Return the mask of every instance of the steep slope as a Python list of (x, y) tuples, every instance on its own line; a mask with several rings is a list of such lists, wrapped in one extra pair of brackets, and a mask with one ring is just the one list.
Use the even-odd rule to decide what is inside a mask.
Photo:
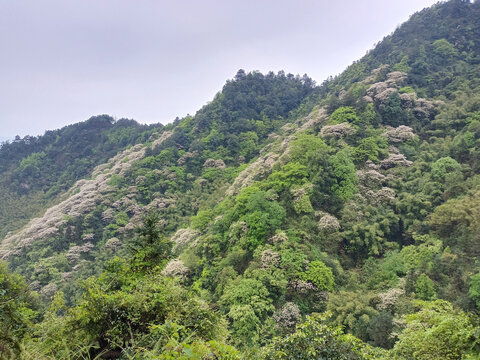
[[(87, 200), (96, 199), (84, 212), (75, 214), (67, 199), (55, 213), (72, 216), (55, 223), (55, 233), (47, 233), (21, 246), (30, 233), (26, 230), (4, 242), (4, 254), (13, 251), (8, 261), (47, 298), (62, 288), (70, 302), (79, 297), (74, 307), (63, 316), (51, 312), (43, 326), (54, 323), (79, 348), (94, 356), (105, 351), (105, 357), (172, 358), (211, 356), (237, 359), (240, 355), (224, 343), (236, 346), (245, 358), (284, 359), (309, 359), (315, 354), (326, 358), (453, 359), (475, 356), (479, 353), (480, 267), (479, 222), (480, 179), (478, 157), (480, 142), (480, 2), (452, 0), (417, 13), (341, 75), (314, 89), (310, 80), (283, 74), (238, 73), (213, 100), (194, 116), (181, 119), (161, 130), (156, 144), (130, 149), (94, 171), (93, 179), (76, 184)], [(31, 352), (44, 345), (50, 355), (65, 351), (61, 339), (53, 340), (36, 331)], [(101, 277), (88, 279), (80, 296), (73, 280), (104, 270)], [(51, 211), (39, 223), (48, 222)], [(328, 315), (312, 315), (329, 309)]]
[(154, 129), (162, 126), (149, 127), (141, 125), (132, 120), (122, 119), (117, 121), (109, 116), (95, 116), (84, 122), (68, 126), (56, 131), (47, 131), (44, 135), (36, 137), (27, 136), (23, 138), (17, 137), (14, 141), (3, 143), (0, 152), (0, 192), (2, 199), (0, 207), (0, 237), (4, 237), (8, 232), (16, 230), (27, 222), (30, 217), (39, 213), (49, 204), (56, 203), (56, 196), (64, 192), (78, 180), (88, 176), (94, 167), (102, 163), (126, 147), (137, 143), (146, 141)]
[[(58, 287), (71, 286), (73, 280), (97, 273), (102, 269), (104, 259), (110, 259), (112, 254), (125, 252), (123, 241), (132, 237), (133, 229), (139, 224), (141, 217), (151, 209), (159, 210), (167, 233), (178, 228), (182, 223), (182, 218), (195, 214), (196, 206), (193, 199), (200, 200), (205, 198), (241, 170), (238, 165), (250, 160), (266, 142), (270, 141), (267, 137), (269, 132), (289, 121), (288, 116), (313, 90), (313, 82), (307, 77), (296, 77), (282, 73), (265, 75), (255, 72), (247, 74), (240, 70), (233, 81), (228, 82), (214, 100), (199, 111), (195, 117), (187, 117), (165, 127), (158, 134), (147, 132), (151, 138), (143, 147), (139, 145), (126, 150), (89, 172), (90, 179), (80, 180), (52, 207), (39, 217), (33, 220), (22, 230), (6, 236), (1, 245), (2, 256), (9, 259), (13, 268), (25, 275), (32, 284), (48, 298)], [(48, 160), (50, 156), (46, 155), (42, 158)], [(231, 124), (236, 124), (233, 132)]]

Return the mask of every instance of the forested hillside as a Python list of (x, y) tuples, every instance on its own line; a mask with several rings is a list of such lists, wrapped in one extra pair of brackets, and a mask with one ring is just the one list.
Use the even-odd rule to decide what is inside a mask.
[(1, 256), (9, 264), (0, 266), (0, 358), (49, 359), (479, 359), (480, 349), (480, 60), (480, 2), (451, 0), (420, 11), (339, 76), (318, 86), (307, 76), (239, 71), (208, 104), (194, 114), (164, 126), (143, 127), (126, 120), (115, 121), (103, 116), (35, 138), (18, 139), (0, 149), (0, 189), (6, 200), (0, 214)]
[(154, 129), (162, 128), (162, 125), (150, 126), (141, 125), (132, 120), (122, 119), (117, 121), (106, 115), (91, 118), (84, 122), (68, 126), (59, 130), (46, 132), (41, 136), (27, 136), (23, 138), (17, 137), (14, 141), (2, 143), (0, 153), (0, 192), (2, 200), (0, 207), (0, 237), (4, 237), (9, 232), (25, 224), (30, 218), (55, 201), (56, 197), (70, 188), (76, 181), (89, 175), (95, 166), (105, 162), (119, 151), (127, 146), (146, 141)]

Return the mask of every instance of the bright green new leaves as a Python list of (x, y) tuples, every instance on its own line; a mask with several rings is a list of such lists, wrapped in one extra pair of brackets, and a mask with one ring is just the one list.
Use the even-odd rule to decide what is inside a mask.
[(244, 189), (236, 198), (236, 205), (233, 211), (234, 218), (240, 217), (240, 221), (246, 222), (246, 246), (249, 250), (253, 251), (258, 245), (263, 244), (267, 236), (271, 234), (282, 225), (286, 217), (286, 210), (277, 202), (269, 200), (266, 192), (258, 189), (257, 187), (249, 187)]
[(435, 54), (439, 56), (443, 61), (446, 61), (450, 59), (458, 54), (458, 52), (455, 48), (455, 46), (445, 39), (440, 39), (435, 41), (434, 40), (433, 45)]
[(433, 260), (435, 256), (441, 254), (442, 250), (442, 242), (434, 237), (423, 235), (425, 236), (414, 235), (414, 239), (418, 241), (425, 241), (416, 246), (412, 245), (403, 247), (401, 251), (401, 255), (406, 271), (432, 271), (434, 266)]
[[(360, 338), (365, 341), (369, 340), (370, 330), (372, 324), (372, 320), (378, 317), (379, 312), (373, 307), (374, 301), (374, 294), (367, 292), (359, 292), (340, 291), (337, 293), (333, 293), (329, 295), (328, 309), (332, 314), (332, 322), (336, 325), (341, 326), (345, 332), (351, 333), (355, 336)], [(389, 334), (385, 334), (386, 338)]]
[(305, 281), (310, 282), (316, 286), (319, 291), (333, 291), (334, 285), (335, 285), (332, 270), (328, 267), (321, 261), (314, 261), (308, 264), (308, 269), (299, 275), (300, 279)]
[(375, 162), (378, 162), (379, 158), (388, 154), (388, 142), (386, 137), (378, 136), (374, 136), (370, 137), (364, 138), (360, 140), (358, 145), (353, 151), (352, 155), (355, 163), (359, 164), (363, 163), (368, 160)]
[(221, 342), (213, 341), (206, 342), (200, 341), (195, 341), (192, 343), (188, 343), (175, 341), (171, 341), (162, 351), (159, 355), (156, 351), (149, 351), (140, 355), (137, 360), (143, 359), (172, 360), (210, 359), (236, 360), (240, 360), (240, 353), (234, 348)]
[(461, 167), (459, 163), (455, 160), (450, 157), (444, 157), (439, 159), (432, 165), (431, 174), (432, 178), (436, 181), (441, 182), (446, 182), (459, 181), (459, 175), (461, 175)]
[(291, 142), (290, 147), (290, 158), (292, 162), (299, 162), (304, 163), (311, 156), (316, 152), (327, 151), (328, 147), (323, 140), (316, 136), (311, 134), (302, 133), (297, 136), (297, 138)]
[(418, 312), (405, 317), (406, 323), (406, 329), (401, 333), (393, 351), (394, 355), (401, 359), (411, 359), (426, 360), (443, 359), (447, 360), (454, 359), (463, 359), (470, 355), (478, 354), (480, 347), (480, 340), (478, 336), (480, 329), (474, 322), (473, 318), (462, 311), (454, 309), (450, 303), (440, 300), (431, 303), (425, 302), (421, 302), (422, 309)]
[(246, 345), (255, 343), (258, 339), (257, 328), (266, 317), (267, 315), (272, 313), (274, 309), (270, 295), (268, 290), (262, 282), (256, 279), (248, 278), (238, 279), (232, 282), (225, 290), (220, 302), (229, 310), (227, 315), (231, 320), (234, 333), (237, 337), (236, 342), (240, 344)]
[(352, 107), (348, 106), (346, 107), (341, 107), (337, 109), (330, 115), (330, 119), (331, 123), (336, 124), (342, 123), (344, 122), (348, 122), (350, 123), (355, 122), (358, 120), (355, 109)]
[(422, 300), (431, 300), (435, 299), (436, 295), (435, 287), (433, 281), (425, 274), (421, 274), (417, 279), (415, 283), (415, 293), (416, 297)]
[(306, 166), (296, 162), (290, 162), (285, 165), (278, 171), (272, 173), (267, 180), (268, 182), (268, 186), (272, 188), (279, 193), (286, 190), (291, 188), (292, 186), (304, 184), (307, 180), (308, 174)]
[(356, 185), (357, 179), (355, 166), (351, 158), (350, 152), (348, 148), (344, 148), (336, 153), (336, 154), (330, 157), (329, 162), (333, 169), (333, 173), (335, 177), (335, 182), (331, 188), (332, 192), (341, 200), (349, 200), (357, 191)]
[(439, 187), (440, 189), (450, 193), (458, 193), (455, 189), (460, 186), (463, 181), (463, 178), (461, 166), (458, 162), (450, 157), (444, 157), (437, 160), (432, 166), (431, 172), (431, 176), (433, 180), (439, 183)]
[(248, 248), (252, 250), (264, 242), (267, 235), (281, 226), (286, 216), (284, 208), (276, 202), (273, 202), (266, 199), (266, 193), (262, 191), (253, 194), (250, 196), (246, 205), (247, 213), (244, 217), (247, 224), (247, 230)]

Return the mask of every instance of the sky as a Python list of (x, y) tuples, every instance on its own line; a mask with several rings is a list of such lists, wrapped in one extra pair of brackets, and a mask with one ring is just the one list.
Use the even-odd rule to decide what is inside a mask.
[(195, 112), (213, 98), (227, 80), (234, 77), (238, 69), (307, 74), (319, 84), (330, 75), (334, 76), (363, 55), (415, 12), (437, 2), (429, 0), (221, 0), (0, 0), (0, 140), (11, 139), (16, 136), (36, 135), (87, 119), (93, 115), (108, 114), (118, 118), (131, 118), (143, 123), (166, 123)]

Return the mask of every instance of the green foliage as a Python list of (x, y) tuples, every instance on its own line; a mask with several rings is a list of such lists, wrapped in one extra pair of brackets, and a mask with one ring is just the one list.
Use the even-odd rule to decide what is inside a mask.
[(416, 297), (422, 300), (434, 300), (436, 297), (436, 293), (434, 284), (432, 280), (425, 274), (421, 274), (417, 279), (415, 283), (415, 293)]
[(428, 223), (433, 229), (435, 233), (443, 238), (445, 244), (453, 247), (462, 249), (471, 253), (478, 253), (479, 250), (474, 240), (479, 228), (479, 219), (476, 215), (480, 208), (480, 192), (475, 192), (470, 195), (461, 197), (455, 199), (451, 199), (436, 208), (429, 218)]
[(477, 307), (480, 308), (480, 273), (478, 273), (471, 276), (470, 280), (469, 295), (474, 302), (475, 302)]
[(29, 289), (23, 278), (20, 276), (9, 272), (7, 266), (4, 262), (0, 262), (0, 359), (11, 359), (18, 357), (20, 353), (22, 340), (30, 330), (34, 319), (36, 315), (37, 299), (33, 293)]
[(43, 321), (34, 325), (31, 340), (25, 343), (24, 348), (21, 354), (22, 359), (46, 359), (90, 359), (90, 352), (98, 347), (90, 333), (76, 326), (69, 317), (64, 315), (68, 310), (64, 302), (63, 293), (59, 292), (55, 294), (49, 307), (44, 314)]
[(240, 219), (246, 223), (247, 231), (245, 240), (247, 248), (252, 251), (258, 246), (264, 243), (267, 237), (275, 232), (283, 223), (286, 217), (285, 209), (281, 205), (276, 202), (269, 200), (266, 192), (253, 189), (250, 194), (245, 188), (242, 193), (237, 196), (237, 204), (234, 210), (237, 214), (241, 215)]
[(401, 60), (397, 63), (392, 66), (392, 71), (399, 71), (403, 72), (408, 73), (411, 71), (411, 67), (409, 65), (409, 59), (407, 55), (404, 55)]
[(346, 107), (340, 107), (333, 112), (330, 116), (330, 122), (333, 124), (339, 124), (344, 122), (353, 123), (357, 122), (358, 118), (355, 109), (352, 107), (348, 106)]
[(403, 247), (400, 253), (406, 271), (434, 271), (434, 263), (435, 257), (441, 254), (442, 250), (442, 242), (434, 238), (417, 236), (413, 236), (417, 239), (425, 238), (426, 241), (417, 245), (412, 245)]
[(366, 359), (371, 358), (368, 347), (359, 340), (352, 336), (344, 335), (339, 327), (328, 325), (328, 315), (314, 314), (307, 317), (306, 321), (302, 324), (298, 326), (296, 332), (287, 336), (274, 338), (271, 344), (267, 346), (261, 356), (262, 359), (290, 359), (295, 360), (316, 358), (317, 359)]
[(160, 264), (170, 256), (172, 244), (166, 237), (162, 235), (158, 227), (159, 217), (158, 213), (154, 212), (149, 212), (144, 218), (142, 226), (136, 229), (138, 236), (133, 239), (129, 244), (129, 249), (133, 257), (134, 268), (140, 270), (145, 270)]
[(290, 162), (285, 165), (278, 171), (272, 173), (267, 180), (269, 187), (272, 187), (276, 192), (280, 193), (291, 188), (296, 185), (300, 185), (304, 184), (307, 180), (308, 173), (307, 171), (307, 167), (297, 162)]
[(321, 261), (314, 261), (310, 263), (309, 262), (307, 270), (299, 274), (300, 279), (305, 281), (310, 282), (316, 286), (319, 291), (333, 291), (334, 285), (335, 285), (332, 270), (328, 267)]
[[(196, 358), (370, 358), (370, 350), (351, 335), (377, 347), (375, 357), (416, 359), (461, 358), (478, 353), (478, 325), (474, 313), (479, 302), (478, 267), (480, 224), (480, 104), (478, 27), (480, 11), (479, 2), (447, 1), (418, 13), (338, 77), (316, 88), (307, 76), (239, 71), (214, 99), (193, 116), (177, 119), (157, 134), (153, 128), (103, 116), (37, 138), (27, 137), (2, 146), (0, 153), (0, 237), (23, 226), (32, 217), (64, 199), (58, 196), (77, 180), (93, 176), (102, 184), (77, 190), (71, 204), (81, 215), (69, 210), (44, 222), (55, 225), (21, 237), (27, 246), (4, 242), (1, 255), (10, 254), (10, 267), (25, 275), (32, 287), (39, 290), (46, 309), (35, 318), (17, 307), (18, 327), (6, 326), (8, 355), (26, 359), (83, 358), (153, 359)], [(91, 172), (98, 165), (136, 143), (143, 143), (144, 156), (123, 158), (104, 187), (102, 170), (114, 165), (110, 162)], [(354, 129), (354, 135), (322, 138), (324, 124), (346, 126)], [(417, 310), (414, 298), (451, 300), (465, 312), (444, 303), (422, 303), (423, 309)], [(154, 209), (135, 233), (131, 227), (147, 209)], [(334, 317), (311, 315), (328, 307)], [(58, 288), (64, 291), (55, 296), (50, 307), (47, 303)], [(227, 344), (238, 345), (241, 354)], [(1, 306), (17, 306), (8, 301)]]
[(327, 148), (327, 146), (323, 140), (313, 134), (302, 133), (297, 136), (297, 138), (290, 143), (290, 158), (292, 162), (297, 162), (301, 163), (310, 158), (315, 153), (321, 151), (325, 151)]
[(257, 328), (266, 317), (273, 312), (274, 308), (268, 290), (263, 283), (258, 280), (250, 278), (238, 278), (227, 286), (220, 301), (228, 312), (227, 314), (232, 323), (235, 342), (244, 346), (255, 344), (258, 340)]
[(347, 148), (339, 151), (334, 155), (330, 157), (329, 163), (332, 167), (335, 178), (335, 182), (331, 188), (332, 193), (341, 200), (349, 200), (357, 191), (356, 185), (357, 179), (355, 166), (351, 158), (350, 150)]
[(396, 251), (392, 251), (387, 253), (383, 259), (379, 261), (373, 257), (368, 258), (363, 265), (362, 270), (362, 274), (364, 278), (364, 281), (368, 289), (377, 289), (384, 290), (395, 287), (398, 285), (400, 278), (406, 274), (405, 266), (401, 255)]
[(375, 162), (378, 162), (380, 158), (386, 156), (388, 152), (388, 143), (386, 137), (377, 136), (372, 137), (368, 137), (364, 138), (359, 141), (358, 146), (353, 149), (352, 156), (355, 163), (360, 164), (365, 162), (368, 160)]
[(405, 316), (406, 324), (406, 329), (400, 334), (399, 339), (393, 350), (393, 354), (401, 358), (426, 360), (427, 359), (460, 359), (478, 353), (480, 342), (478, 336), (479, 327), (474, 322), (470, 316), (461, 311), (454, 309), (450, 303), (440, 300), (430, 303), (420, 303), (421, 307), (420, 312)]
[(197, 216), (192, 217), (192, 227), (201, 231), (204, 231), (213, 217), (213, 211), (210, 209), (206, 209), (198, 212)]
[(462, 182), (463, 176), (461, 170), (461, 165), (455, 160), (450, 157), (444, 157), (439, 159), (432, 164), (432, 168), (431, 173), (432, 179), (440, 183), (441, 188), (452, 191), (456, 187)]
[[(332, 322), (337, 326), (341, 326), (344, 330), (365, 341), (369, 340), (369, 331), (372, 321), (380, 313), (372, 306), (374, 298), (371, 294), (364, 292), (359, 292), (339, 291), (341, 292), (331, 294), (329, 298), (328, 309), (332, 314)], [(380, 346), (384, 344), (376, 344)]]
[(402, 106), (400, 97), (398, 92), (394, 92), (388, 99), (385, 106), (381, 107), (380, 110), (383, 119), (383, 123), (395, 127), (407, 124), (407, 115)]
[(85, 292), (79, 302), (77, 307), (72, 310), (70, 321), (79, 329), (85, 330), (100, 344), (101, 350), (115, 350), (124, 348), (130, 345), (153, 347), (153, 344), (167, 344), (168, 340), (165, 331), (165, 326), (169, 327), (172, 322), (182, 327), (179, 342), (196, 339), (200, 339), (205, 341), (223, 339), (226, 333), (224, 321), (208, 307), (206, 303), (190, 295), (172, 279), (166, 278), (157, 273), (152, 273), (148, 276), (137, 277), (132, 273), (127, 263), (116, 260), (110, 264), (109, 269), (97, 279), (91, 278), (85, 282)]
[(415, 93), (415, 90), (410, 86), (406, 86), (401, 88), (397, 91), (401, 94), (404, 94)]
[(195, 341), (191, 343), (178, 343), (178, 341), (171, 341), (161, 350), (160, 354), (155, 351), (140, 352), (142, 353), (133, 359), (148, 359), (152, 358), (160, 360), (170, 360), (209, 359), (215, 359), (236, 360), (241, 359), (239, 352), (234, 348), (221, 342), (213, 341), (204, 342), (202, 341)]
[(440, 39), (433, 42), (434, 51), (439, 57), (443, 59), (443, 61), (450, 60), (450, 59), (458, 54), (458, 52), (455, 48), (455, 46), (445, 39)]
[(362, 113), (360, 113), (359, 119), (358, 121), (359, 125), (367, 126), (370, 125), (377, 125), (378, 121), (379, 115), (375, 110), (375, 108), (373, 104), (372, 103), (368, 103)]

